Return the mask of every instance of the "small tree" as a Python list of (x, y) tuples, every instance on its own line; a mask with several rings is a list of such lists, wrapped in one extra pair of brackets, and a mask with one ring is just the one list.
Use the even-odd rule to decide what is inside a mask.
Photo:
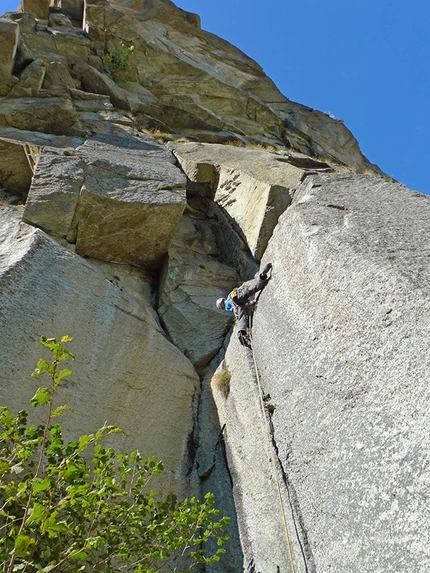
[(135, 80), (135, 74), (133, 70), (132, 63), (135, 48), (133, 45), (126, 47), (123, 42), (117, 43), (109, 42), (102, 57), (103, 64), (111, 74), (115, 82), (123, 82)]
[[(73, 373), (68, 369), (58, 369), (62, 361), (75, 358), (64, 345), (72, 339), (67, 336), (59, 341), (42, 337), (40, 343), (52, 353), (51, 363), (41, 358), (32, 376), (49, 376), (50, 385), (38, 389), (31, 401), (32, 407), (46, 407), (46, 422), (41, 425), (27, 425), (27, 410), (14, 415), (4, 407), (0, 408), (0, 560), (4, 573), (21, 572), (34, 573), (91, 571), (107, 573), (125, 570), (140, 573), (157, 573), (161, 566), (177, 572), (185, 561), (188, 572), (196, 563), (218, 562), (224, 540), (229, 539), (224, 533), (229, 518), (219, 516), (219, 511), (214, 508), (214, 496), (208, 493), (202, 503), (193, 497), (179, 502), (173, 493), (162, 497), (147, 486), (163, 469), (162, 463), (151, 457), (143, 459), (138, 451), (118, 454), (113, 448), (103, 447), (105, 436), (122, 430), (106, 425), (93, 434), (82, 435), (75, 441), (64, 444), (61, 426), (53, 421), (70, 408), (66, 406), (54, 407), (54, 400), (61, 381)], [(206, 555), (204, 544), (210, 538), (215, 538), (219, 547), (213, 555)]]

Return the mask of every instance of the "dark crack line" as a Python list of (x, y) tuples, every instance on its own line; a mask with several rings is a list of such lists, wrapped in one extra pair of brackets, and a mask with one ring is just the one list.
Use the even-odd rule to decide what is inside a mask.
[(274, 435), (274, 429), (271, 412), (269, 415), (269, 422), (272, 446), (274, 450), (280, 468), (288, 499), (297, 540), (301, 551), (306, 573), (316, 573), (313, 556), (311, 550), (305, 527), (299, 511), (297, 509), (297, 502), (294, 504), (292, 493), (291, 494), (292, 485), (289, 480), (283, 464), (279, 455), (279, 450)]

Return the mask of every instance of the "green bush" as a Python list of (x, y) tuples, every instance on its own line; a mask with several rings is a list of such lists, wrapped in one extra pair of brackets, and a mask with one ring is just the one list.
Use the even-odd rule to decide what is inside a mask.
[(132, 67), (132, 61), (134, 53), (134, 45), (127, 47), (121, 42), (120, 44), (115, 44), (112, 42), (108, 42), (105, 53), (102, 57), (103, 64), (111, 74), (115, 82), (120, 82), (133, 81), (135, 78), (135, 74)]
[[(224, 534), (229, 518), (219, 516), (219, 511), (214, 508), (214, 496), (208, 493), (202, 503), (193, 497), (179, 502), (175, 495), (157, 496), (148, 484), (164, 469), (162, 463), (152, 458), (143, 459), (138, 451), (118, 454), (113, 448), (103, 447), (103, 440), (108, 435), (122, 430), (106, 425), (93, 434), (79, 436), (77, 440), (64, 444), (61, 427), (55, 420), (70, 408), (66, 406), (54, 407), (54, 401), (61, 381), (73, 373), (68, 369), (59, 369), (62, 361), (74, 358), (65, 345), (71, 338), (67, 336), (60, 340), (41, 338), (41, 344), (51, 352), (51, 362), (40, 359), (32, 376), (48, 376), (49, 387), (39, 387), (31, 401), (31, 406), (46, 408), (46, 422), (41, 425), (27, 425), (27, 410), (14, 415), (4, 407), (0, 408), (0, 562), (4, 573), (19, 572), (35, 573), (88, 571), (109, 573), (126, 569), (139, 573), (157, 573), (161, 567), (177, 571), (187, 563), (187, 570), (197, 563), (211, 563), (219, 560), (223, 543), (228, 537)], [(211, 538), (215, 538), (218, 548), (213, 555), (207, 555), (203, 544)]]

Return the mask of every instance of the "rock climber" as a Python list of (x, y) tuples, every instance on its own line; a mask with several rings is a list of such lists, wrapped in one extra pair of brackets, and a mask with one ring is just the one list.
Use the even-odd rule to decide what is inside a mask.
[(272, 268), (272, 264), (268, 263), (262, 272), (250, 283), (246, 283), (233, 290), (226, 298), (219, 298), (216, 302), (216, 307), (220, 310), (227, 312), (233, 312), (237, 322), (238, 337), (242, 345), (251, 347), (250, 332), (250, 319), (256, 301), (252, 299), (253, 295), (264, 289), (270, 279), (269, 272)]

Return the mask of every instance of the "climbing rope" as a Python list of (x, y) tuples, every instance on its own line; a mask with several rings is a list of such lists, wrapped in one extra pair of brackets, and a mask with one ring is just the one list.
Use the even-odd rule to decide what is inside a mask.
[(276, 462), (268, 421), (265, 411), (262, 388), (258, 371), (254, 352), (251, 345), (251, 350), (253, 358), (259, 396), (260, 406), (265, 425), (266, 435), (268, 440), (268, 444), (275, 481), (279, 500), (286, 540), (291, 567), (291, 573), (295, 573), (295, 568), (293, 559), (292, 550), (289, 532), (283, 499), (282, 498), (281, 489), (277, 473)]
[(262, 388), (255, 355), (252, 343), (252, 329), (253, 315), (255, 311), (261, 291), (260, 292), (255, 302), (253, 312), (250, 317), (249, 332), (250, 347), (254, 364), (255, 376), (257, 383), (261, 412), (264, 420), (266, 435), (268, 443), (268, 447), (271, 459), (272, 467), (278, 495), (286, 541), (291, 567), (291, 573), (295, 573), (295, 568), (293, 558), (292, 549), (285, 509), (280, 486), (276, 464), (276, 460), (269, 425), (266, 414)]

